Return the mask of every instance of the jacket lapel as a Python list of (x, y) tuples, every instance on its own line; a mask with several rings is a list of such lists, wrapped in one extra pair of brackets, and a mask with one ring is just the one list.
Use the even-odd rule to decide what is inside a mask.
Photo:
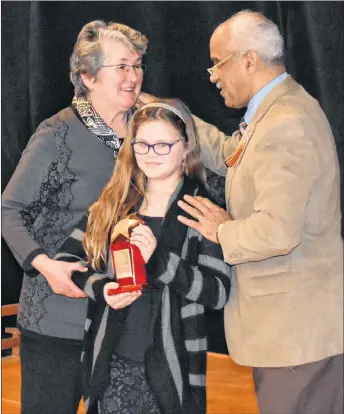
[[(235, 170), (238, 166), (253, 135), (255, 131), (257, 125), (264, 117), (269, 110), (272, 105), (280, 98), (287, 93), (288, 93), (293, 89), (299, 87), (299, 85), (290, 75), (272, 90), (263, 100), (260, 104), (252, 120), (248, 125), (241, 138), (235, 151), (232, 155), (225, 160), (226, 164), (230, 169)], [(233, 138), (237, 136), (236, 134), (240, 134), (238, 130), (233, 134)]]

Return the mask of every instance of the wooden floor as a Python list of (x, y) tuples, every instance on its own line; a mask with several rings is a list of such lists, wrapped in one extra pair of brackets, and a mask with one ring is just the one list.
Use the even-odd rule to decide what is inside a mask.
[[(258, 410), (252, 382), (252, 373), (250, 368), (240, 366), (234, 363), (229, 356), (217, 354), (209, 353), (208, 358), (207, 396), (207, 414), (258, 414)], [(2, 408), (1, 412), (4, 414), (20, 414), (20, 361), (18, 357), (6, 357), (2, 359)], [(85, 411), (81, 404), (78, 413), (85, 413)], [(48, 413), (51, 414), (61, 414), (59, 413)]]

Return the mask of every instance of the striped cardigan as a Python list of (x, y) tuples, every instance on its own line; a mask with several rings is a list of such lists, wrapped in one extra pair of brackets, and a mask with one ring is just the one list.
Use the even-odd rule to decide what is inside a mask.
[[(230, 285), (230, 267), (224, 263), (220, 246), (204, 238), (196, 231), (185, 226), (176, 219), (179, 214), (185, 214), (176, 203), (186, 194), (207, 197), (207, 193), (186, 176), (171, 198), (168, 211), (163, 221), (160, 235), (156, 249), (146, 266), (148, 282), (160, 288), (153, 306), (150, 331), (152, 336), (152, 345), (146, 353), (145, 362), (147, 380), (152, 389), (162, 414), (202, 414), (206, 412), (206, 361), (207, 341), (204, 308), (221, 309), (228, 300)], [(108, 271), (103, 274), (95, 273), (90, 267), (87, 273), (73, 272), (72, 280), (87, 293), (90, 299), (85, 329), (84, 350), (82, 356), (84, 394), (87, 413), (97, 413), (97, 400), (109, 383), (109, 370), (111, 355), (118, 342), (128, 309), (114, 310), (106, 305), (103, 295), (103, 286), (113, 279), (112, 266), (108, 266)], [(86, 216), (64, 244), (56, 256), (58, 260), (75, 261), (84, 261), (85, 257), (81, 242), (87, 223)]]

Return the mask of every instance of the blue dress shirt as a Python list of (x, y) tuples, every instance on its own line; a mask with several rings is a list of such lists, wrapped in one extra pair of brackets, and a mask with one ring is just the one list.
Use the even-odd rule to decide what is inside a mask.
[(248, 124), (252, 119), (258, 108), (258, 107), (264, 98), (273, 88), (279, 84), (289, 75), (286, 71), (275, 78), (266, 85), (255, 94), (251, 99), (247, 107), (246, 114), (245, 112), (244, 119), (247, 125)]

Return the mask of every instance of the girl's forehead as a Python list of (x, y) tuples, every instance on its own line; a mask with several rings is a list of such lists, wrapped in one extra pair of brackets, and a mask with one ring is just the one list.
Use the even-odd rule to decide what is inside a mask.
[(177, 133), (176, 129), (170, 124), (167, 122), (160, 120), (150, 120), (140, 124), (137, 130), (137, 134), (135, 135), (148, 134), (152, 134), (154, 135), (158, 133), (162, 133), (175, 136)]

